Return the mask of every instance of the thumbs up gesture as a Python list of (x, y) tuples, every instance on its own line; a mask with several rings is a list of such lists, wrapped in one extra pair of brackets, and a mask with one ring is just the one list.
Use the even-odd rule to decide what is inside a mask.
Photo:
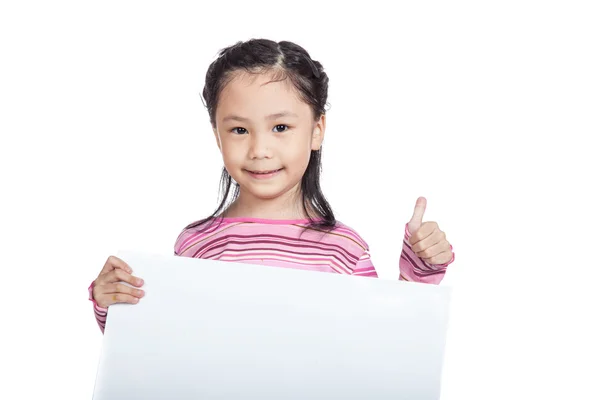
[(422, 222), (426, 208), (427, 202), (424, 197), (418, 197), (412, 218), (408, 223), (408, 230), (410, 234), (408, 241), (414, 253), (424, 261), (430, 264), (438, 264), (436, 265), (446, 264), (453, 260), (453, 256), (452, 247), (446, 239), (445, 233), (440, 230), (437, 222)]

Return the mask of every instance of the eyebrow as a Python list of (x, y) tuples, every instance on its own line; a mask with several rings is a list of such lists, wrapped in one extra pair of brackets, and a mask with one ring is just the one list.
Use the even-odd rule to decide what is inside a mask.
[[(294, 113), (287, 111), (284, 111), (280, 112), (268, 115), (265, 119), (270, 120), (272, 120), (284, 117), (294, 117), (298, 118), (298, 115)], [(249, 119), (235, 115), (229, 115), (222, 119), (223, 122), (232, 121), (249, 122)]]

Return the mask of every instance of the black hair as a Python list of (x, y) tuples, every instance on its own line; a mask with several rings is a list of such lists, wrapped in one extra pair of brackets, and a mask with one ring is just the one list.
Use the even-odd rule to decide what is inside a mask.
[[(303, 100), (312, 108), (314, 120), (318, 121), (326, 110), (329, 79), (320, 62), (312, 59), (306, 50), (293, 42), (283, 41), (277, 42), (265, 39), (251, 39), (220, 50), (218, 57), (208, 68), (202, 96), (210, 118), (211, 125), (216, 128), (216, 110), (220, 95), (224, 87), (235, 77), (235, 73), (241, 71), (252, 74), (271, 72), (279, 80), (289, 80), (297, 90)], [(318, 229), (330, 230), (336, 226), (336, 220), (333, 212), (320, 187), (321, 161), (321, 150), (312, 150), (307, 168), (302, 178), (300, 188), (304, 213), (310, 221), (309, 226)], [(188, 225), (186, 229), (195, 228), (218, 216), (240, 195), (239, 183), (235, 182), (224, 166), (220, 182), (220, 204), (211, 216)], [(317, 218), (313, 218), (312, 213), (316, 213)]]

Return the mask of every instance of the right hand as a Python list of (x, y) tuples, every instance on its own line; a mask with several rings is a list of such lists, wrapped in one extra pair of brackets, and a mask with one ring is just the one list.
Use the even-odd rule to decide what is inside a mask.
[(132, 269), (122, 260), (114, 256), (110, 256), (107, 260), (97, 279), (95, 280), (92, 295), (98, 306), (103, 308), (107, 308), (111, 305), (117, 303), (122, 303), (137, 304), (139, 300), (145, 294), (143, 290), (130, 287), (119, 282), (126, 282), (137, 287), (141, 287), (144, 283), (142, 279), (131, 275)]

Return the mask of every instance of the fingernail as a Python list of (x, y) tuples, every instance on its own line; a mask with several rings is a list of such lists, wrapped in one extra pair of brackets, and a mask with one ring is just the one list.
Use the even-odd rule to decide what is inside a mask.
[(143, 279), (139, 278), (141, 279), (138, 279), (138, 284), (143, 285), (144, 282)]
[(142, 298), (145, 294), (146, 293), (142, 290), (139, 291), (140, 296), (142, 296)]
[(133, 302), (136, 303), (139, 301), (138, 298), (134, 298)]

